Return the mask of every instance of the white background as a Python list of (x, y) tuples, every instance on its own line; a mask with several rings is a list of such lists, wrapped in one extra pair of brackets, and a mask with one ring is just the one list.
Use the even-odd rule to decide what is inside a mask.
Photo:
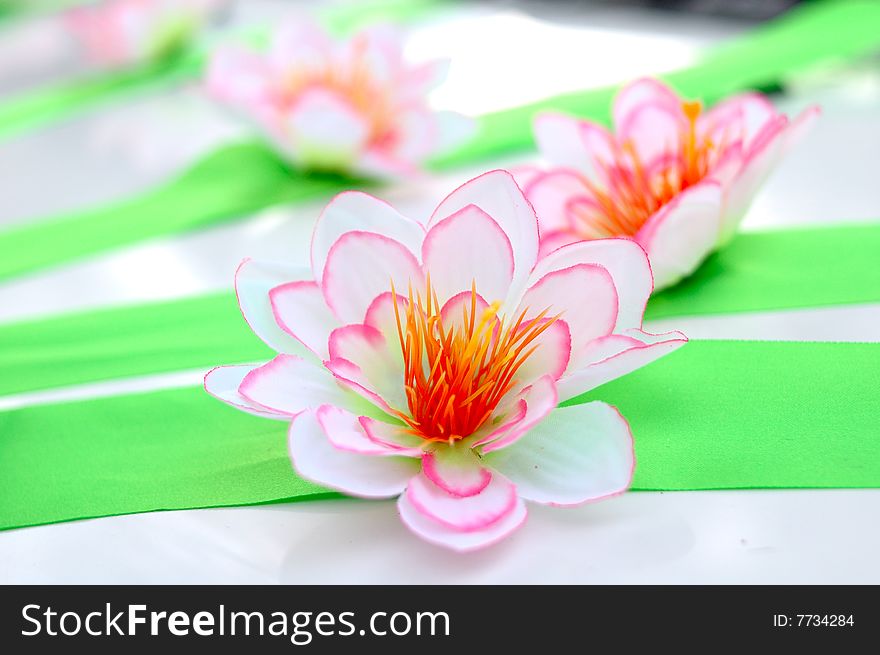
[[(527, 524), (508, 541), (476, 554), (456, 555), (418, 541), (399, 523), (393, 503), (346, 500), (306, 502), (266, 507), (160, 512), (0, 532), (0, 582), (12, 582), (499, 583), (880, 582), (880, 490), (792, 490), (635, 493), (575, 509), (532, 508)], [(554, 10), (532, 3), (527, 14), (490, 5), (417, 27), (408, 48), (414, 60), (442, 55), (454, 58), (449, 81), (432, 99), (437, 106), (478, 113), (593, 84), (604, 84), (690, 64), (703, 48), (733, 37), (749, 26), (736, 21), (608, 7)], [(242, 128), (204, 101), (196, 87), (131, 99), (5, 142), (0, 150), (0, 225), (125, 197), (153, 185), (220, 142), (241, 137)], [(321, 204), (271, 210), (195, 234), (157, 240), (0, 285), (0, 322), (119, 302), (187, 295), (230, 286), (234, 267), (244, 255), (305, 262), (307, 238)], [(825, 114), (813, 133), (775, 173), (745, 221), (744, 230), (770, 226), (862, 221), (880, 219), (880, 74), (875, 60), (838, 70), (799, 77), (778, 105), (790, 114), (819, 101)], [(657, 321), (647, 329), (681, 329), (693, 338), (878, 341), (880, 334), (880, 306), (868, 305)], [(32, 58), (10, 57), (11, 47), (0, 54), (0, 93), (5, 94), (77, 72), (58, 46)], [(199, 371), (1, 398), (0, 408), (195, 382)], [(401, 210), (421, 219), (451, 189), (480, 170), (474, 169), (409, 183), (381, 192)], [(248, 2), (231, 17), (241, 24), (279, 14), (279, 2)], [(39, 42), (53, 28), (32, 26), (29, 43)], [(530, 159), (497, 162), (501, 167)]]

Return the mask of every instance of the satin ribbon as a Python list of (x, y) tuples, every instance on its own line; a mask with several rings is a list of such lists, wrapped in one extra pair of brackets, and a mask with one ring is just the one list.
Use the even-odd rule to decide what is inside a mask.
[[(571, 402), (599, 399), (616, 405), (629, 421), (635, 438), (637, 465), (633, 488), (639, 490), (880, 487), (879, 396), (876, 391), (880, 357), (880, 344), (706, 341), (692, 342), (667, 357)], [(0, 413), (0, 530), (76, 519), (160, 510), (258, 504), (326, 497), (336, 495), (296, 476), (287, 456), (286, 423), (253, 417), (223, 405), (196, 387), (62, 404), (28, 407)]]

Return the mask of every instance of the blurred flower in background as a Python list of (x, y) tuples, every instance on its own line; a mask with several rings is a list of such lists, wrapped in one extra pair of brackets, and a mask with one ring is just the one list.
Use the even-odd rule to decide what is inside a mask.
[(109, 0), (92, 5), (80, 6), (70, 9), (66, 16), (68, 27), (76, 39), (80, 42), (88, 57), (97, 64), (110, 67), (119, 67), (136, 63), (158, 60), (177, 53), (189, 43), (212, 17), (227, 4), (227, 0)]
[(233, 45), (215, 51), (207, 73), (207, 88), (213, 96), (255, 122), (282, 155), (297, 166), (315, 170), (328, 170), (377, 177), (391, 177), (415, 173), (422, 162), (440, 151), (449, 150), (471, 135), (473, 122), (457, 113), (432, 111), (427, 104), (427, 93), (444, 79), (448, 62), (442, 61), (411, 65), (403, 59), (401, 38), (388, 27), (371, 27), (337, 43), (308, 19), (287, 20), (274, 34), (266, 54)]
[(632, 237), (649, 253), (655, 279), (655, 290), (671, 285), (693, 272), (711, 251), (731, 238), (762, 183), (820, 111), (815, 106), (805, 110), (793, 121), (777, 112), (768, 99), (756, 92), (731, 97), (704, 113), (700, 102), (683, 101), (670, 89), (654, 79), (643, 79), (626, 86), (615, 98), (613, 110), (614, 134), (595, 123), (560, 114), (545, 114), (537, 118), (533, 127), (538, 148), (554, 168), (546, 172), (533, 172), (525, 182), (526, 193), (542, 222), (542, 249), (545, 253), (570, 242), (611, 237)]

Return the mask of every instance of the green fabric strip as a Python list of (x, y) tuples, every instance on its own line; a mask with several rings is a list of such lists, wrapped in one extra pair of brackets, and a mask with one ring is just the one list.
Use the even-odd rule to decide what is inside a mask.
[(778, 310), (832, 305), (880, 302), (880, 223), (819, 228), (797, 228), (739, 234), (731, 243), (708, 258), (694, 275), (652, 297), (645, 316), (650, 319), (689, 315), (722, 314), (738, 311)]
[[(630, 422), (636, 441), (637, 466), (634, 490), (880, 487), (880, 440), (877, 432), (880, 404), (875, 382), (880, 363), (880, 344), (847, 344), (709, 341), (693, 342), (664, 359), (591, 392), (581, 400), (600, 399), (616, 405)], [(296, 477), (288, 462), (285, 424), (240, 413), (217, 402), (197, 387), (73, 403), (31, 407), (0, 413), (0, 530), (74, 519), (160, 510), (255, 504), (324, 497), (329, 493)]]
[[(258, 143), (223, 148), (174, 181), (129, 201), (31, 225), (19, 225), (0, 233), (0, 281), (156, 236), (180, 232), (238, 218), (259, 208), (296, 200), (325, 198), (338, 191), (362, 185), (352, 180), (322, 178), (317, 184), (314, 178), (287, 170), (270, 151)], [(669, 80), (687, 94), (713, 101), (732, 91), (763, 86), (776, 80), (787, 71), (837, 57), (854, 56), (880, 45), (880, 3), (850, 1), (807, 5), (708, 56), (700, 66), (669, 76)], [(616, 88), (606, 88), (566, 95), (481, 117), (479, 136), (454, 154), (432, 162), (435, 169), (459, 166), (485, 158), (500, 156), (531, 147), (531, 119), (538, 110), (552, 108), (607, 122), (610, 103)]]
[[(91, 311), (1, 326), (0, 334), (0, 396), (89, 382), (195, 368), (209, 368), (220, 363), (253, 362), (269, 359), (273, 353), (253, 335), (242, 318), (232, 291), (203, 296)], [(880, 266), (876, 263), (880, 245), (880, 224), (855, 226), (783, 230), (741, 234), (723, 251), (711, 257), (693, 277), (651, 299), (648, 307), (647, 318), (824, 306), (839, 303), (880, 302)]]

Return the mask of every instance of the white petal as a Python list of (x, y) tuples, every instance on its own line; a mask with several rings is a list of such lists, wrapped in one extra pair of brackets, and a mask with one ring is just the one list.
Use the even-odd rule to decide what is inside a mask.
[(269, 293), (271, 289), (287, 282), (301, 280), (308, 280), (311, 276), (310, 272), (302, 267), (294, 267), (283, 264), (246, 259), (240, 264), (235, 276), (235, 289), (241, 311), (245, 319), (256, 335), (277, 352), (297, 355), (309, 358), (314, 357), (305, 346), (281, 328), (276, 321), (272, 310)]
[(325, 302), (323, 294), (318, 284), (313, 281), (287, 283), (274, 288), (269, 292), (270, 302), (276, 322), (283, 330), (299, 341), (322, 359), (327, 358), (327, 345), (330, 332), (339, 326), (339, 322)]
[(615, 408), (599, 401), (558, 409), (509, 447), (495, 452), (485, 458), (487, 465), (506, 476), (516, 485), (520, 496), (536, 502), (557, 505), (572, 505), (596, 500), (623, 492), (630, 485), (635, 464), (632, 436), (628, 424)]
[(240, 410), (262, 417), (286, 421), (290, 419), (290, 414), (271, 411), (250, 401), (239, 393), (239, 386), (246, 375), (258, 367), (254, 365), (232, 365), (216, 367), (206, 374), (204, 380), (204, 388), (212, 396)]
[(366, 193), (354, 191), (339, 193), (326, 207), (316, 223), (311, 245), (311, 261), (315, 279), (321, 282), (328, 254), (335, 243), (343, 234), (353, 231), (376, 232), (401, 243), (414, 253), (420, 253), (425, 231), (422, 225), (402, 215), (387, 203)]
[(296, 416), (291, 425), (289, 435), (289, 448), (294, 467), (301, 476), (314, 482), (354, 496), (373, 498), (385, 498), (397, 496), (405, 489), (409, 481), (419, 470), (419, 460), (405, 457), (371, 456), (341, 450), (333, 446), (325, 433), (314, 412), (308, 411)]
[(279, 355), (271, 361), (250, 371), (243, 379), (239, 387), (239, 393), (245, 398), (255, 404), (272, 411), (291, 415), (329, 403), (350, 406), (356, 397), (346, 390), (340, 387), (333, 376), (323, 367), (315, 363), (290, 355)]
[(482, 530), (462, 531), (448, 527), (430, 518), (415, 508), (404, 493), (398, 499), (398, 510), (405, 525), (414, 533), (426, 541), (461, 552), (468, 552), (489, 546), (500, 541), (522, 525), (527, 515), (525, 504), (518, 497), (512, 511)]
[(653, 215), (636, 235), (636, 239), (647, 251), (654, 276), (654, 288), (658, 290), (674, 284), (692, 273), (712, 251), (717, 243), (721, 227), (722, 207), (722, 190), (719, 184), (713, 181), (705, 181), (684, 191)]

